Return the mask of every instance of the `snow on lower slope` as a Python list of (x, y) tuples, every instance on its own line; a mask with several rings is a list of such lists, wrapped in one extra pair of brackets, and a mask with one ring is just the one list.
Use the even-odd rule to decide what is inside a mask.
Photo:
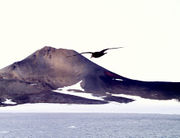
[[(32, 104), (28, 104), (13, 106), (4, 107), (0, 107), (0, 113), (151, 113), (170, 114), (180, 114), (180, 103), (174, 100), (161, 101), (155, 100), (150, 100), (141, 98), (144, 100), (139, 100), (126, 104), (122, 104), (114, 102), (108, 103), (110, 104), (96, 105), (91, 105), (67, 104), (50, 104), (46, 103)], [(139, 98), (141, 97), (136, 97)]]
[(0, 107), (0, 113), (151, 113), (170, 114), (180, 114), (180, 103), (176, 102), (172, 100), (168, 100), (170, 101), (164, 101), (157, 103), (155, 102), (154, 104), (154, 101), (145, 103), (145, 102), (141, 104), (140, 102), (132, 102), (127, 104), (123, 104), (112, 102), (108, 104), (98, 105), (89, 105), (69, 104), (49, 104), (45, 103), (35, 104), (28, 104), (13, 106), (4, 107)]
[(2, 101), (3, 104), (8, 104), (13, 105), (17, 103), (15, 102), (14, 102), (10, 99), (6, 99), (3, 103)]
[[(90, 99), (97, 100), (104, 100), (100, 97), (93, 96), (91, 93), (85, 93), (83, 88), (82, 88), (80, 84), (81, 84), (82, 81), (79, 81), (79, 82), (71, 86), (63, 87), (65, 88), (60, 88), (56, 90), (53, 90), (53, 92), (55, 92), (63, 94), (67, 94), (75, 96), (77, 96)], [(83, 92), (69, 91), (72, 90), (76, 90), (81, 91)]]
[[(110, 102), (109, 104), (95, 105), (86, 105), (80, 104), (82, 105), (76, 104), (52, 104), (46, 103), (26, 104), (14, 106), (0, 107), (0, 113), (150, 113), (171, 114), (180, 114), (180, 102), (179, 102), (175, 100), (155, 100), (145, 99), (138, 96), (133, 96), (122, 94), (112, 94), (112, 96), (118, 96), (128, 98), (136, 100), (127, 104), (114, 102)], [(96, 97), (89, 93), (84, 93), (68, 91), (70, 89), (74, 89), (84, 91), (80, 86), (81, 81), (80, 83), (79, 81), (78, 83), (72, 86), (62, 88), (54, 91), (55, 92), (73, 95), (82, 97), (90, 99), (95, 99), (102, 100), (101, 97)]]

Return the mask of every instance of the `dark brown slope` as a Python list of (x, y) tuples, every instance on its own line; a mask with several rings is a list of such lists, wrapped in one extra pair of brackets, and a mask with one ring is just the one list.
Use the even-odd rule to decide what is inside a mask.
[(34, 85), (28, 82), (15, 80), (2, 80), (1, 78), (0, 83), (0, 106), (9, 106), (12, 104), (6, 104), (3, 102), (7, 99), (10, 99), (17, 104), (32, 103), (56, 103), (81, 104), (104, 104), (108, 102), (106, 101), (93, 100), (70, 95), (62, 94), (53, 92), (49, 89), (40, 84)]
[[(35, 83), (42, 83), (43, 85), (47, 85), (47, 87), (56, 89), (55, 88), (72, 85), (73, 84), (81, 80), (87, 81), (96, 80), (98, 81), (99, 77), (99, 76), (104, 75), (104, 69), (101, 67), (93, 63), (87, 59), (80, 55), (73, 57), (70, 56), (78, 53), (72, 50), (61, 49), (57, 49), (50, 47), (44, 47), (31, 55), (25, 59), (19, 62), (17, 62), (11, 65), (0, 70), (0, 74), (1, 78), (6, 79), (13, 79), (18, 80)], [(96, 88), (98, 87), (97, 85)]]
[[(57, 49), (50, 47), (44, 47), (23, 60), (12, 64), (0, 70), (0, 102), (2, 106), (5, 99), (13, 99), (14, 102), (18, 103), (34, 103), (38, 102), (63, 103), (69, 103), (98, 104), (107, 103), (107, 101), (103, 101), (93, 100), (83, 98), (70, 95), (66, 95), (57, 93), (53, 93), (52, 90), (60, 87), (69, 86), (83, 80), (82, 85), (87, 91), (85, 92), (94, 92), (99, 90), (100, 94), (104, 89), (100, 84), (103, 83), (99, 77), (100, 74), (104, 75), (103, 74), (104, 69), (93, 63), (87, 59), (80, 55), (73, 57), (70, 56), (78, 53), (72, 50), (61, 49)], [(94, 84), (95, 81), (99, 83)]]
[(86, 58), (80, 55), (74, 56), (70, 56), (78, 53), (72, 50), (61, 49), (57, 49), (50, 47), (44, 47), (31, 55), (25, 59), (19, 62), (14, 63), (11, 65), (0, 70), (0, 74), (1, 78), (10, 80), (15, 79), (13, 80), (18, 80), (30, 83), (40, 84), (50, 89), (55, 89), (60, 87), (69, 86), (78, 82), (82, 80), (81, 86), (87, 91), (94, 92), (96, 92), (96, 94), (102, 94), (108, 90), (109, 86), (107, 82), (102, 79), (105, 78), (113, 77), (126, 79), (105, 69), (92, 62)]
[[(116, 74), (109, 71), (99, 66), (76, 52), (76, 51), (64, 49), (57, 49), (50, 47), (44, 47), (23, 60), (15, 63), (11, 65), (0, 70), (0, 101), (1, 105), (5, 99), (9, 98), (18, 103), (34, 103), (38, 102), (63, 103), (85, 103), (89, 104), (106, 103), (108, 101), (129, 102), (133, 100), (111, 96), (111, 93), (126, 94), (141, 96), (141, 97), (155, 99), (179, 99), (180, 95), (180, 83), (162, 82), (147, 82), (132, 80)], [(107, 96), (104, 101), (100, 101), (87, 99), (73, 96), (69, 95), (58, 94), (53, 93), (52, 90), (60, 87), (69, 86), (74, 84), (80, 81), (81, 79), (82, 81), (81, 85), (85, 92), (89, 92), (95, 95), (100, 96), (100, 95)], [(77, 55), (78, 56), (72, 56), (70, 55)]]

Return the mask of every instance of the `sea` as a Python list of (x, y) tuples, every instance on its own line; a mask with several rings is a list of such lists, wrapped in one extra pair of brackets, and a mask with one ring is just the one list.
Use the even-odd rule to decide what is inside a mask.
[(110, 114), (112, 113), (0, 113), (0, 138), (180, 138), (180, 115), (151, 114), (134, 114), (116, 113)]

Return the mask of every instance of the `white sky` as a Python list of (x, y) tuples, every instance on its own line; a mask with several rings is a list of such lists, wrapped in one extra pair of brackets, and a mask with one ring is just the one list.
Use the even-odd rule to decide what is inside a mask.
[(119, 74), (130, 78), (144, 80), (146, 80), (180, 81), (180, 67), (179, 62), (180, 56), (179, 52), (180, 48), (180, 1), (176, 0), (62, 0), (0, 0), (0, 69), (16, 61), (21, 60), (30, 55), (30, 54), (46, 45), (61, 48), (73, 49), (79, 52), (88, 51), (94, 51), (109, 47), (116, 47), (121, 46), (126, 47), (123, 49), (109, 51), (107, 55), (99, 59), (93, 59), (93, 61), (106, 68)]

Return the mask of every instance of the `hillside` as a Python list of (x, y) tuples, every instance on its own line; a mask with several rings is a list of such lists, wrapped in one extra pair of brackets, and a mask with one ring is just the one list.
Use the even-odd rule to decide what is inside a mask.
[[(115, 96), (111, 94), (125, 94), (139, 96), (144, 98), (164, 100), (171, 99), (180, 99), (180, 83), (176, 82), (146, 82), (134, 80), (129, 79), (114, 73), (92, 62), (75, 51), (73, 50), (61, 49), (57, 49), (50, 47), (45, 47), (35, 52), (23, 60), (12, 64), (0, 70), (0, 102), (1, 106), (13, 105), (27, 103), (64, 103), (87, 104), (105, 104), (111, 101), (115, 101), (121, 103), (125, 103), (132, 102), (132, 99)], [(83, 90), (70, 90), (77, 94), (79, 92), (84, 93), (89, 93), (97, 97), (102, 97), (102, 100), (92, 99), (85, 98), (68, 94), (58, 93), (54, 92), (53, 90), (59, 89), (73, 85), (81, 81), (80, 85)], [(9, 104), (5, 102), (8, 98), (16, 104)], [(76, 54), (78, 56), (71, 56)]]

